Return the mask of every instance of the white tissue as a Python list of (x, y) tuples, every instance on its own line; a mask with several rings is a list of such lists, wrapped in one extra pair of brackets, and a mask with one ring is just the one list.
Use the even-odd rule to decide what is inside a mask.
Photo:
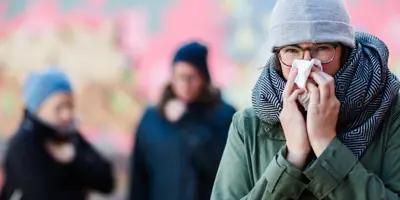
[[(298, 69), (298, 73), (296, 77), (295, 82), (299, 88), (306, 88), (306, 84), (309, 76), (311, 72), (313, 66), (314, 66), (318, 67), (322, 72), (322, 66), (320, 61), (316, 59), (312, 59), (311, 61), (305, 60), (297, 60), (297, 59), (293, 62), (291, 70), (296, 69)], [(306, 90), (306, 92), (298, 97), (299, 102), (304, 108), (307, 112), (310, 96), (308, 92)]]

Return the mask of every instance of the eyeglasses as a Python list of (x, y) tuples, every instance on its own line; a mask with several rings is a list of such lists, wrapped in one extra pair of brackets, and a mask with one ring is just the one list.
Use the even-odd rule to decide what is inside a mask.
[(277, 53), (281, 62), (285, 65), (289, 67), (291, 67), (295, 59), (300, 59), (300, 60), (304, 59), (305, 51), (309, 51), (310, 53), (311, 58), (314, 58), (320, 60), (322, 64), (327, 64), (331, 62), (332, 62), (335, 57), (336, 53), (336, 49), (338, 46), (338, 44), (324, 43), (317, 43), (310, 47), (306, 48), (302, 48), (297, 45), (292, 45), (274, 49), (274, 53)]

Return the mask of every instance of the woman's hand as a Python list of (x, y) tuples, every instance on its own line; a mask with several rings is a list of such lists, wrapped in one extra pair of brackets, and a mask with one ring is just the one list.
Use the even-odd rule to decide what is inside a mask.
[(290, 73), (285, 88), (283, 92), (283, 108), (280, 114), (280, 121), (286, 138), (286, 142), (288, 150), (286, 158), (288, 161), (301, 170), (306, 165), (306, 161), (307, 157), (311, 150), (310, 144), (308, 138), (305, 121), (303, 116), (298, 107), (297, 102), (298, 96), (304, 93), (306, 91), (303, 89), (295, 89), (295, 85), (294, 81), (298, 72), (297, 69), (293, 69)]
[(69, 142), (61, 142), (47, 141), (45, 144), (45, 148), (50, 155), (58, 162), (64, 164), (66, 164), (72, 162), (75, 157), (76, 153), (76, 150), (73, 144)]
[(320, 156), (329, 144), (336, 136), (336, 126), (339, 112), (340, 108), (340, 103), (336, 97), (335, 92), (334, 78), (323, 72), (312, 72), (311, 76), (316, 83), (316, 84), (310, 82), (307, 84), (307, 88), (310, 93), (310, 100), (308, 108), (307, 117), (307, 128), (308, 136), (312, 148), (317, 157)]
[(167, 120), (171, 122), (177, 122), (183, 115), (186, 111), (186, 104), (182, 101), (177, 99), (173, 99), (171, 100), (166, 103), (164, 110)]

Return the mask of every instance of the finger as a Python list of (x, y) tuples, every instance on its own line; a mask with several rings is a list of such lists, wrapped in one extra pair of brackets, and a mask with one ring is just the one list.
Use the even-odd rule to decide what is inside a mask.
[(290, 95), (293, 91), (294, 85), (294, 81), (297, 75), (298, 71), (297, 69), (292, 69), (289, 74), (288, 81), (287, 79), (286, 85), (283, 92), (283, 100), (285, 101)]
[(296, 89), (290, 96), (287, 101), (286, 106), (287, 109), (291, 110), (291, 112), (295, 111), (292, 109), (298, 110), (297, 101), (300, 95), (301, 95), (305, 93), (305, 89)]
[(317, 86), (310, 82), (307, 82), (307, 89), (310, 93), (310, 101), (309, 105), (318, 105), (320, 102), (320, 94), (319, 90)]
[(314, 80), (317, 84), (319, 89), (320, 95), (320, 100), (323, 102), (329, 99), (331, 93), (330, 92), (330, 87), (329, 82), (322, 74), (322, 72), (315, 72), (311, 73), (311, 75)]
[(293, 103), (296, 104), (296, 102), (299, 96), (305, 93), (305, 89), (297, 89), (289, 96), (288, 101), (289, 103)]
[(321, 72), (322, 71), (321, 68), (315, 65), (312, 67), (311, 73), (312, 72)]
[(329, 82), (330, 88), (330, 93), (331, 97), (335, 96), (336, 95), (335, 90), (335, 82), (333, 77), (328, 74), (324, 72), (321, 72), (321, 75), (323, 75), (325, 79)]

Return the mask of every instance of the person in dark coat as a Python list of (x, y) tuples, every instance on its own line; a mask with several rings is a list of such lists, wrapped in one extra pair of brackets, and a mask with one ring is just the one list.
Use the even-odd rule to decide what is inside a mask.
[(5, 200), (13, 199), (32, 200), (82, 200), (86, 199), (88, 192), (92, 190), (104, 193), (109, 193), (113, 190), (114, 182), (111, 164), (100, 155), (80, 134), (76, 128), (74, 121), (74, 104), (71, 85), (66, 75), (55, 68), (50, 68), (38, 73), (34, 73), (29, 76), (23, 88), (23, 95), (26, 107), (24, 117), (18, 130), (9, 143), (5, 158), (5, 183), (1, 192), (0, 199)]
[(226, 141), (227, 136), (232, 117), (235, 112), (234, 108), (223, 100), (218, 90), (212, 86), (207, 64), (207, 57), (208, 51), (207, 47), (197, 42), (192, 42), (184, 45), (178, 50), (173, 60), (173, 71), (171, 80), (165, 89), (161, 101), (155, 106), (149, 106), (145, 111), (136, 132), (136, 142), (132, 155), (130, 189), (130, 200), (209, 200), (215, 177)]

